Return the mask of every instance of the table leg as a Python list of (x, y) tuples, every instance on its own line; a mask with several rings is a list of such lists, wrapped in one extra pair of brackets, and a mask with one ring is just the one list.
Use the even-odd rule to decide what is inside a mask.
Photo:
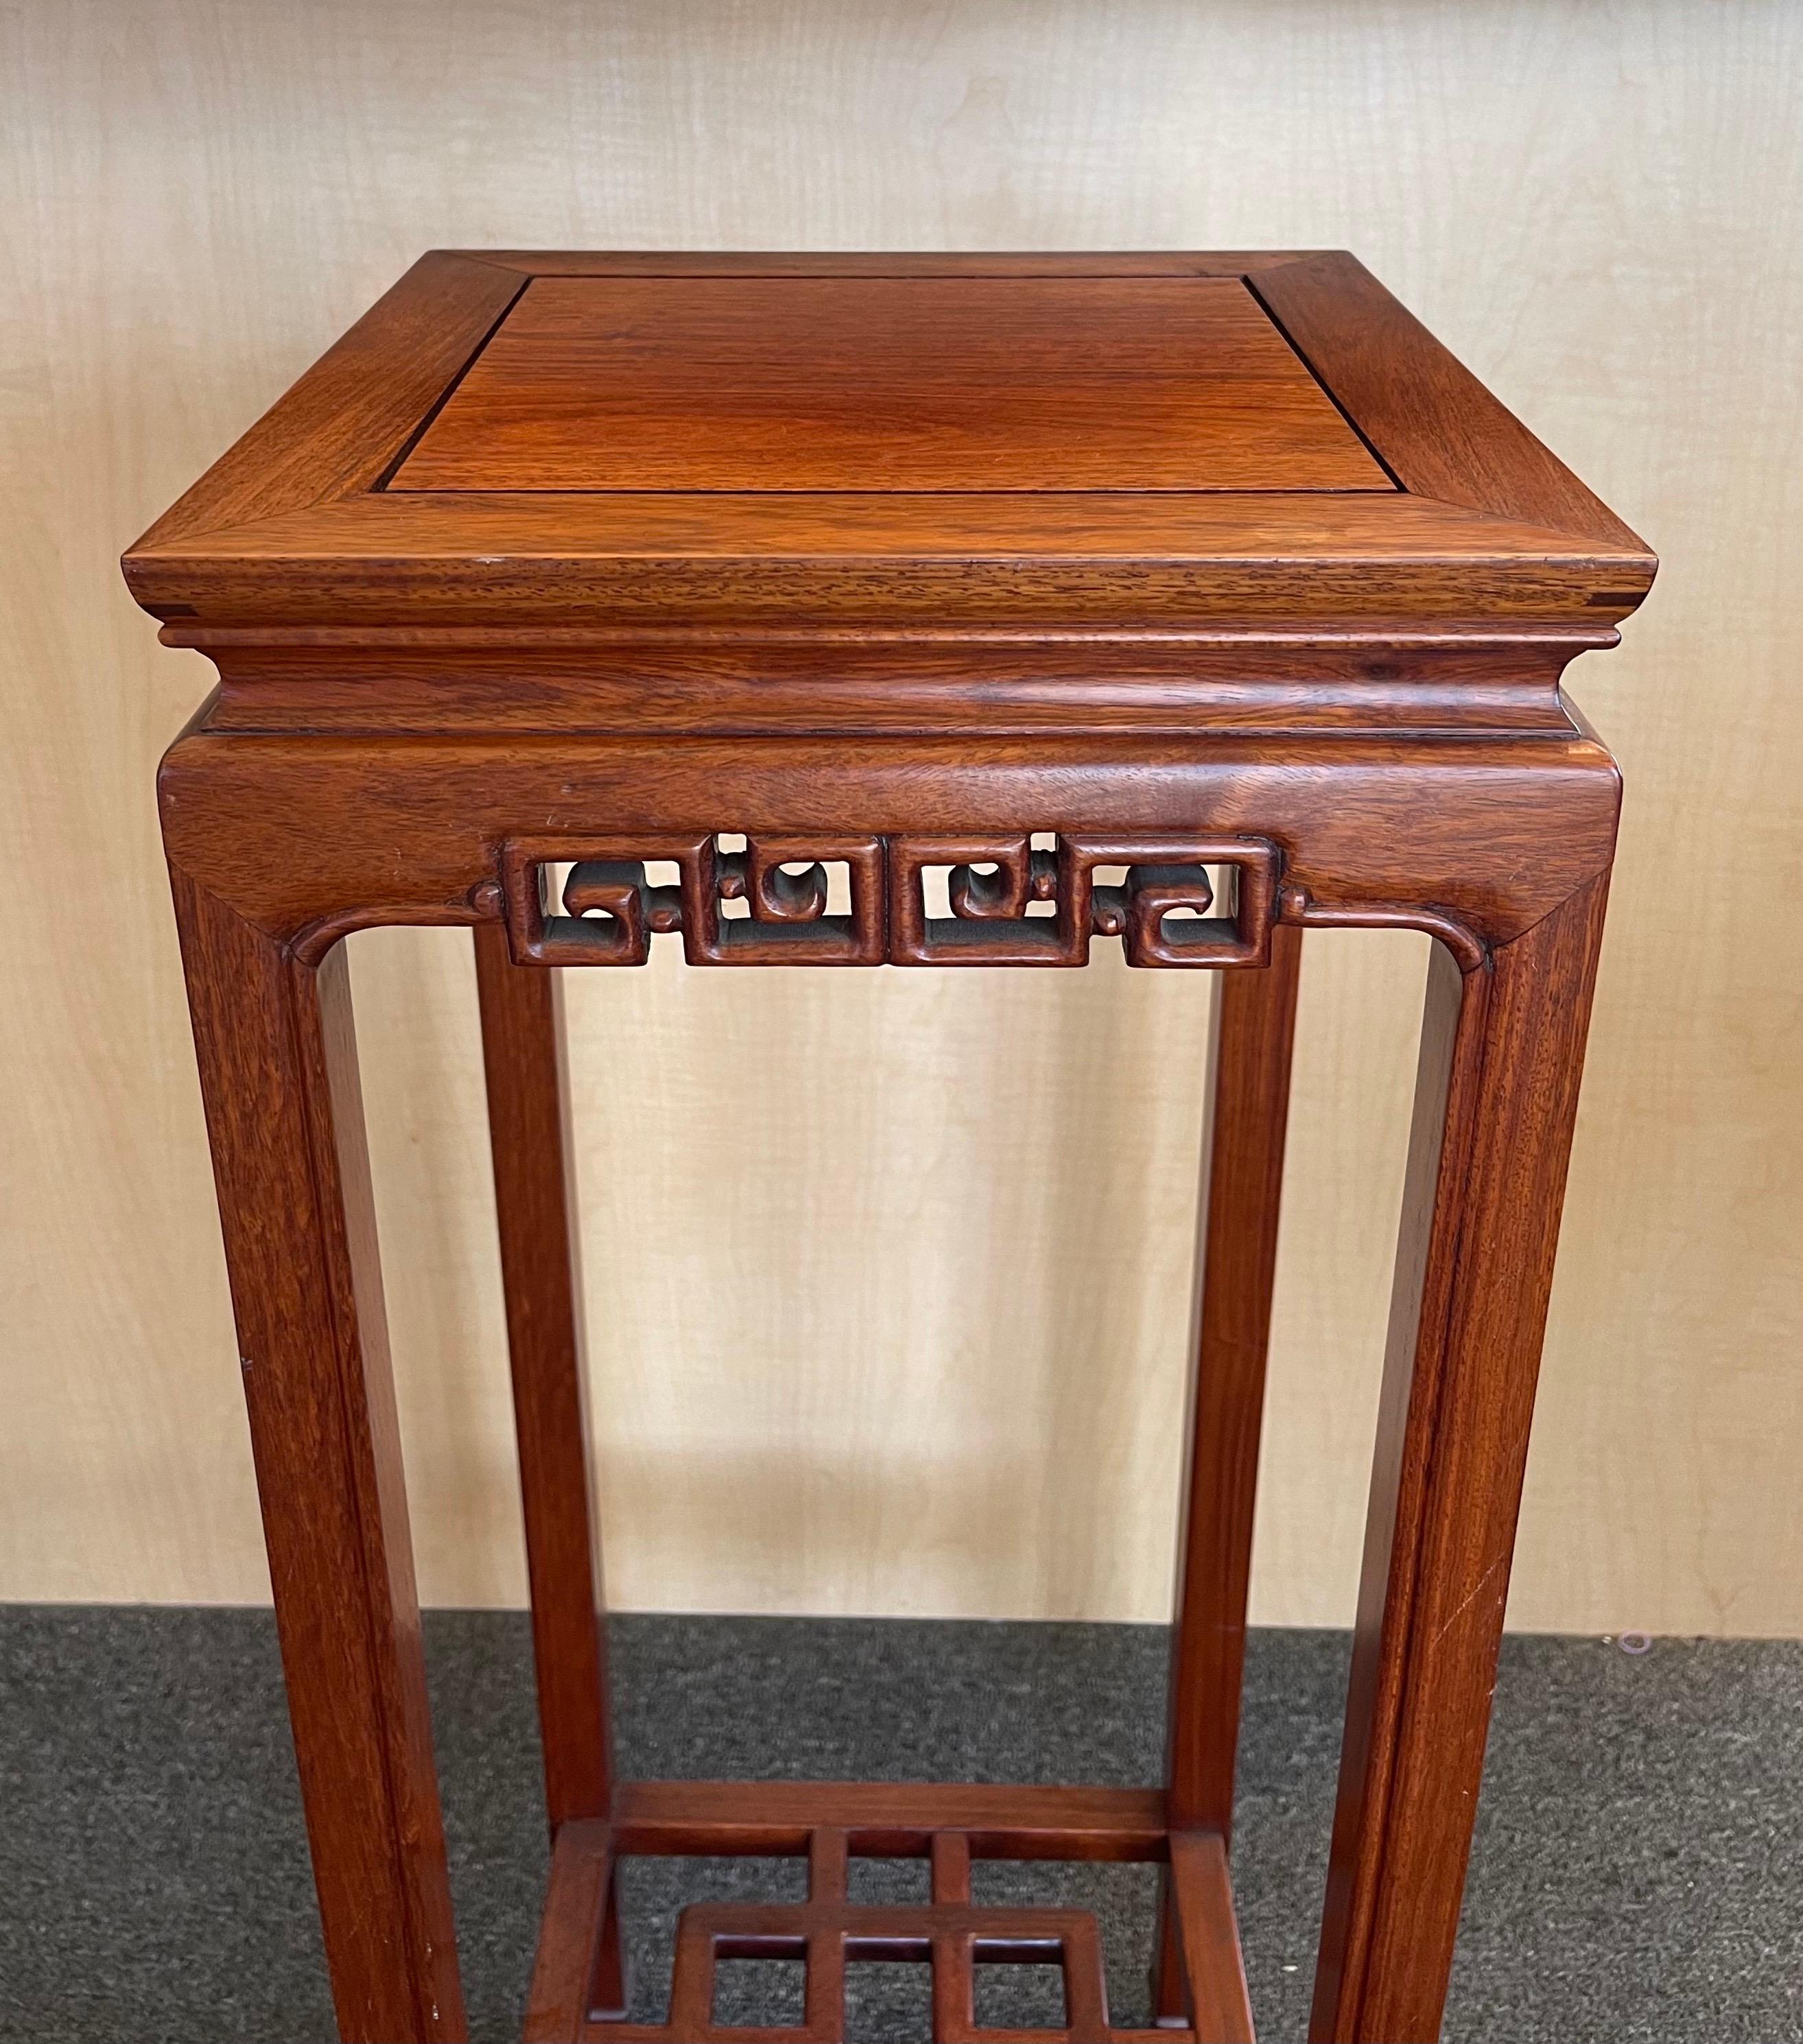
[[(1302, 938), (1301, 929), (1282, 924), (1273, 931), (1271, 963), (1266, 969), (1221, 974), (1210, 1050), (1211, 1128), (1205, 1145), (1192, 1344), (1194, 1360), (1169, 1691), (1167, 1804), (1171, 1827), (1201, 1827), (1229, 1840), (1244, 1650), (1247, 1596)], [(1186, 2008), (1177, 1927), (1167, 1881), (1153, 1988), (1157, 2015), (1174, 2021)]]
[(296, 1752), (340, 2034), (359, 2044), (463, 2039), (466, 2032), (436, 1782), (346, 970), (342, 947), (312, 969), (179, 872), (172, 879), (211, 1145)]
[[(606, 1819), (610, 1810), (611, 1754), (605, 1622), (582, 1347), (580, 1261), (573, 1208), (574, 1178), (559, 972), (513, 962), (502, 925), (484, 923), (473, 930), (521, 1489), (548, 1813), (553, 1836), (565, 1821)], [(617, 2011), (625, 2004), (617, 1922), (604, 1941), (596, 1987), (598, 2004)]]
[(1317, 2044), (1424, 2044), (1437, 2038), (1450, 1973), (1480, 1778), (1606, 891), (1605, 874), (1463, 978), (1447, 952), (1436, 947), (1430, 978), (1380, 1412), (1347, 1712), (1311, 2032)]

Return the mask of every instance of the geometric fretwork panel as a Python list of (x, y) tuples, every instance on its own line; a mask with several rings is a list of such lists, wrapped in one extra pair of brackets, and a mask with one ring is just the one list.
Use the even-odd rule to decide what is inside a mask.
[[(926, 1976), (920, 2044), (1000, 2044), (1004, 2037), (1059, 2044), (1250, 2044), (1253, 2032), (1223, 1840), (1213, 1831), (1169, 1827), (1163, 1792), (1093, 1787), (660, 1781), (617, 1783), (610, 1816), (566, 1821), (558, 1827), (524, 2036), (528, 2044), (836, 2044), (847, 2037), (847, 1968), (875, 1961), (913, 1962)], [(1152, 1992), (1163, 2012), (1154, 2027), (1121, 2027), (1111, 2020), (1098, 1929), (1083, 1909), (977, 1906), (971, 1893), (973, 1861), (1160, 1863), (1163, 1873)], [(616, 1874), (621, 1858), (717, 1854), (807, 1858), (807, 1900), (697, 1904), (679, 1917), (665, 2021), (629, 2020)], [(1056, 1968), (1063, 2007), (1040, 2027), (1005, 2029), (984, 2014), (998, 1967)], [(852, 1858), (928, 1861), (929, 1894), (921, 1902), (870, 1906), (852, 1900), (848, 1871)], [(732, 1994), (782, 2008), (748, 2023), (723, 2021), (715, 2001), (723, 1965), (740, 1969)], [(805, 1975), (798, 2004), (793, 1975)]]
[(837, 839), (640, 832), (629, 837), (509, 840), (502, 850), (501, 878), (513, 954), (521, 962), (556, 966), (644, 964), (655, 934), (679, 934), (690, 963), (762, 965), (1083, 965), (1094, 936), (1120, 939), (1128, 963), (1138, 966), (1264, 966), (1277, 905), (1278, 851), (1259, 839), (1074, 835)]
[[(679, 1921), (667, 2023), (657, 2026), (627, 2023), (597, 2011), (581, 2027), (584, 2044), (649, 2044), (649, 2040), (682, 2040), (684, 2044), (839, 2044), (847, 2035), (845, 1982), (848, 1961), (916, 1961), (930, 1968), (934, 2044), (1017, 2044), (1029, 2038), (1063, 2044), (1123, 2044), (1128, 2039), (1194, 2038), (1194, 2031), (1182, 2023), (1156, 2031), (1116, 2028), (1109, 2023), (1098, 1928), (1092, 1914), (1079, 1909), (975, 1907), (971, 1900), (968, 1841), (959, 1833), (938, 1833), (932, 1842), (932, 1898), (929, 1904), (860, 1906), (848, 1902), (847, 1839), (844, 1831), (818, 1831), (810, 1838), (809, 1899), (803, 1904), (700, 1904), (684, 1909)], [(725, 2026), (714, 2022), (715, 1972), (721, 1961), (802, 1961), (806, 1975), (805, 2013), (798, 2023)], [(1021, 1964), (1059, 1965), (1063, 1978), (1064, 2020), (1056, 2027), (994, 2029), (978, 2024), (974, 2004), (977, 1967)]]

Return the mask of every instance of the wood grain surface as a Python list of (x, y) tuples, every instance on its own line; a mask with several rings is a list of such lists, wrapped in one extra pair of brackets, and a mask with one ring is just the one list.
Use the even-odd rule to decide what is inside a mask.
[[(683, 18), (155, 1), (122, 17), (77, 3), (9, 17), (7, 400), (18, 522), (1, 567), (13, 796), (0, 813), (10, 869), (33, 902), (103, 904), (104, 947), (7, 925), (5, 1595), (256, 1598), (267, 1584), (148, 771), (209, 671), (156, 649), (113, 563), (154, 512), (227, 447), (427, 244), (1349, 245), (1657, 546), (1667, 563), (1629, 644), (1573, 672), (1629, 772), (1512, 1612), (1528, 1625), (1747, 1632), (1802, 1628), (1797, 1089), (1800, 190), (1793, 10), (1736, 0), (1707, 18), (1660, 0), (1629, 23), (1550, 5), (1309, 15), (1215, 3), (1180, 12), (1047, 9), (1029, 48), (1017, 10), (965, 4), (838, 15), (769, 1)], [(1207, 987), (1183, 975), (586, 975), (571, 1000), (577, 1162), (591, 1281), (629, 1247), (592, 1356), (611, 1588), (617, 1602), (763, 1608), (1155, 1616), (1166, 1605)], [(1317, 932), (1308, 938), (1252, 1610), (1266, 1619), (1351, 1617), (1424, 940)], [(470, 939), (460, 931), (379, 933), (352, 944), (421, 1592), (429, 1601), (511, 1601), (524, 1590)]]
[(536, 279), (522, 293), (392, 479), (397, 490), (1394, 490), (1394, 486), (1241, 281), (1224, 279), (914, 277)]
[(613, 1774), (605, 1605), (594, 1509), (582, 1335), (579, 1247), (571, 1197), (574, 1175), (561, 979), (552, 974), (532, 974), (512, 964), (502, 930), (487, 926), (475, 932), (475, 955), (515, 1414), (548, 1822), (554, 1836), (565, 1822), (602, 1817), (609, 1810)]
[(289, 1705), (339, 2027), (345, 2038), (453, 2040), (466, 2034), (432, 1748), (420, 1620), (345, 959), (336, 953), (317, 973), (255, 932), (208, 893), (172, 876), (216, 1172)]
[[(1091, 1835), (1072, 1827), (1084, 1792), (1025, 1792), (1054, 1820), (1010, 1839), (1014, 1820), (925, 1842), (935, 1890), (924, 1909), (849, 1898), (848, 1857), (894, 1792), (846, 1784), (820, 1793), (872, 1806), (807, 1835), (804, 1903), (699, 1904), (682, 1915), (665, 2026), (624, 2021), (622, 1953), (612, 1891), (555, 1850), (559, 1825), (609, 1825), (629, 1847), (629, 1815), (611, 1779), (560, 988), (549, 970), (640, 967), (679, 934), (690, 966), (1082, 967), (1095, 937), (1117, 939), (1129, 966), (1216, 967), (1250, 984), (1222, 994), (1207, 1151), (1154, 1980), (1159, 2023), (1194, 2038), (1250, 2039), (1251, 2023), (1225, 1877), (1234, 1753), (1302, 935), (1309, 923), (1416, 928), (1440, 940), (1429, 980), (1311, 2035), (1323, 2044), (1428, 2044), (1438, 2035), (1455, 1938), (1499, 1646), (1610, 868), (1620, 778), (1606, 747), (1567, 713), (1563, 730), (1362, 728), (1352, 699), (1332, 736), (1255, 717), (1204, 737), (1111, 730), (1107, 683), (1117, 659), (1137, 686), (1132, 633), (1094, 636), (1101, 720), (998, 737), (973, 704), (944, 736), (896, 731), (892, 713), (824, 742), (805, 722), (708, 738), (672, 736), (655, 719), (532, 736), (387, 725), (380, 647), (359, 646), (354, 615), (302, 628), (309, 663), (351, 663), (364, 689), (368, 728), (330, 733), (210, 729), (213, 700), (171, 747), (158, 774), (333, 1988), (346, 2044), (463, 2035), (344, 939), (382, 924), (473, 926), (555, 1875), (536, 2001), (567, 2006), (578, 2038), (684, 2043), (729, 2033), (713, 2020), (716, 1961), (806, 1958), (806, 2019), (799, 2034), (836, 2044), (854, 1957), (931, 1961), (936, 2035), (967, 2044), (998, 2034), (976, 2019), (971, 1966), (1056, 1954), (1063, 2017), (1040, 2035), (1101, 2044), (1159, 2033), (1111, 2025), (1094, 1919), (976, 1906), (971, 1850), (1090, 1855)], [(1168, 429), (1167, 452), (1233, 474), (1288, 432), (1301, 378), (1247, 296), (1217, 307), (1216, 280), (914, 277), (550, 282), (559, 302), (491, 364), (460, 444), (478, 468), (524, 420), (518, 493), (544, 505), (556, 471), (546, 451), (582, 437), (588, 402), (617, 370), (608, 481), (676, 488), (763, 476), (768, 504), (802, 472), (744, 429), (748, 409), (897, 487), (1044, 482), (1043, 421), (1066, 421), (1063, 459), (1131, 443), (1143, 409)], [(1463, 496), (1602, 527), (1597, 566), (1614, 581), (1548, 633), (1568, 657), (1594, 642), (1591, 604), (1635, 608), (1655, 564), (1348, 256), (1304, 269), (1305, 321), (1321, 389), (1346, 360), (1405, 453), (1420, 431), (1444, 436), (1429, 458)], [(517, 563), (452, 528), (448, 548), (370, 559), (366, 620), (404, 655), (419, 594), (467, 558), (469, 628), (532, 663), (560, 650), (529, 616), (509, 617)], [(893, 589), (802, 574), (789, 591), (796, 637), (834, 630), (854, 698), (890, 710), (910, 606)], [(283, 489), (308, 487), (330, 518), (380, 489), (316, 395), (337, 353), (283, 400), (248, 439)], [(1405, 608), (1389, 628), (1458, 695), (1532, 553), (1486, 548), (1480, 567), (1449, 549), (1444, 617)], [(1324, 701), (1371, 643), (1346, 629), (1329, 567), (1242, 547), (1247, 567), (1277, 569), (1274, 615), (1340, 659), (1312, 679)], [(319, 559), (289, 544), (247, 559), (210, 536), (241, 577), (252, 628), (279, 645), (294, 628), (279, 598), (317, 597)], [(1138, 565), (1114, 552), (1090, 564), (1096, 599), (1163, 645), (1181, 633), (1182, 575), (1150, 596)], [(1044, 551), (1010, 537), (943, 556), (980, 619)], [(153, 537), (125, 557), (129, 580), (148, 557), (164, 615), (213, 623), (216, 591)], [(358, 344), (363, 379), (379, 391), (414, 377), (413, 346), (378, 333)], [(1207, 364), (1208, 428), (1164, 401), (1186, 349)], [(793, 1842), (755, 1815), (756, 1785), (720, 1785), (753, 1852)], [(748, 660), (773, 636), (726, 597), (721, 636)], [(587, 563), (579, 525), (543, 534), (542, 572)], [(234, 457), (183, 501), (259, 486)], [(1272, 639), (1271, 613), (1230, 613), (1220, 638)], [(437, 299), (436, 262), (383, 302), (405, 318), (413, 290)], [(593, 1940), (564, 1933), (569, 1908), (591, 1914)], [(393, 425), (367, 428), (371, 461), (385, 456)], [(361, 420), (381, 405), (359, 394), (343, 409)]]
[[(456, 624), (832, 625), (1177, 628), (1205, 620), (1336, 631), (1377, 619), (1393, 632), (1567, 626), (1588, 644), (1638, 604), (1652, 580), (1652, 555), (1347, 252), (1259, 257), (1245, 277), (1029, 276), (1009, 271), (918, 275), (911, 255), (888, 256), (889, 275), (751, 277), (680, 271), (620, 279), (541, 276), (475, 253), (433, 252), (421, 259), (122, 560), (137, 600), (197, 645), (218, 629)], [(415, 330), (424, 320), (479, 344), (456, 368), (423, 399)], [(1253, 293), (1278, 286), (1309, 350), (1306, 365)], [(295, 500), (286, 515), (244, 517), (243, 500)], [(497, 321), (494, 279), (516, 286)], [(1392, 480), (1405, 471), (1425, 480), (1406, 494)], [(348, 375), (371, 386), (340, 405)]]

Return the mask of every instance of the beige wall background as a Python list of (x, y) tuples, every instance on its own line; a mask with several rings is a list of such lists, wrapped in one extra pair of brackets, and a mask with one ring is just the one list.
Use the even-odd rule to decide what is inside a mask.
[[(1567, 0), (1011, 0), (438, 4), (431, 0), (17, 0), (6, 9), (0, 174), (6, 850), (0, 1596), (25, 1599), (259, 1600), (267, 1589), (202, 1130), (152, 804), (154, 759), (210, 682), (197, 656), (161, 651), (117, 579), (117, 552), (423, 248), (436, 244), (975, 248), (1350, 245), (1660, 550), (1664, 571), (1621, 651), (1579, 663), (1573, 693), (1619, 749), (1630, 790), (1511, 1610), (1524, 1627), (1754, 1634), (1803, 1631), (1803, 1088), (1799, 1078), (1803, 590), (1803, 11), (1782, 0), (1570, 6)], [(613, 1596), (625, 1606), (1153, 1618), (1167, 1606), (1207, 987), (1184, 975), (686, 975), (666, 956), (646, 973), (573, 978), (594, 1396)], [(1340, 1623), (1350, 1614), (1425, 947), (1418, 937), (1322, 933), (1309, 939), (1255, 1593), (1263, 1620)], [(469, 959), (458, 933), (381, 932), (352, 944), (424, 1593), (435, 1602), (509, 1603), (524, 1593)]]

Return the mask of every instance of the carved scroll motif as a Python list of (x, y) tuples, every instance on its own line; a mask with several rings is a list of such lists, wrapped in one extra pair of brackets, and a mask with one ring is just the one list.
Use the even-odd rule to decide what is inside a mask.
[[(512, 840), (502, 849), (502, 888), (514, 955), (522, 962), (557, 966), (646, 963), (654, 933), (680, 933), (691, 964), (1083, 965), (1094, 936), (1119, 939), (1131, 966), (1263, 966), (1277, 909), (1278, 851), (1260, 840), (1167, 836), (1128, 840), (1060, 835), (1036, 845), (1030, 836), (820, 840), (755, 837), (731, 850), (710, 833), (585, 840)], [(948, 915), (932, 912), (928, 878), (943, 873)], [(655, 881), (647, 868), (673, 866), (675, 884)], [(1221, 901), (1210, 868), (1225, 882)]]

